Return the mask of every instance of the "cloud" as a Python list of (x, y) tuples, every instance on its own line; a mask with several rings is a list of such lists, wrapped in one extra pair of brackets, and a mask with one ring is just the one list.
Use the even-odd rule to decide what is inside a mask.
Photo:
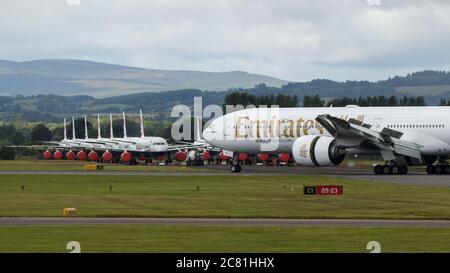
[(156, 0), (150, 1), (122, 0), (2, 0), (0, 4), (0, 59), (24, 60), (48, 58), (75, 58), (162, 69), (184, 69), (218, 71), (243, 70), (254, 73), (265, 74), (293, 81), (309, 80), (313, 78), (350, 79), (363, 79), (376, 80), (421, 69), (450, 69), (450, 56), (447, 52), (450, 45), (450, 5), (445, 1), (435, 1), (405, 0), (401, 1), (347, 0), (343, 1), (323, 0), (314, 1), (286, 0), (282, 1), (270, 0)]

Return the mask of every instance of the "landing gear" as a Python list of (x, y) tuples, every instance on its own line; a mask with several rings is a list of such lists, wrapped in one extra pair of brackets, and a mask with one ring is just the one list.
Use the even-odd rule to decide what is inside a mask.
[(450, 166), (447, 160), (439, 160), (439, 162), (435, 165), (428, 165), (426, 169), (427, 174), (447, 175), (449, 175), (450, 173)]
[(374, 173), (377, 175), (388, 174), (399, 175), (403, 175), (407, 174), (408, 170), (408, 167), (405, 165), (398, 165), (387, 162), (385, 165), (375, 165), (374, 168)]
[(238, 164), (233, 164), (231, 167), (231, 172), (234, 172), (232, 173), (236, 172), (236, 173), (241, 171), (241, 166)]
[(237, 153), (235, 152), (232, 160), (232, 164), (230, 170), (231, 168), (231, 172), (236, 173), (240, 172), (242, 168), (241, 167), (239, 159), (239, 153)]

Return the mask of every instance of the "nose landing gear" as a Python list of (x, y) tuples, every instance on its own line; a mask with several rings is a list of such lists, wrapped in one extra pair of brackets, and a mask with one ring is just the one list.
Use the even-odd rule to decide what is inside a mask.
[(233, 164), (231, 167), (231, 172), (240, 172), (241, 170), (241, 166), (238, 164)]
[(240, 172), (242, 168), (241, 167), (239, 159), (239, 154), (235, 152), (233, 156), (231, 168), (230, 167), (231, 172), (236, 173)]

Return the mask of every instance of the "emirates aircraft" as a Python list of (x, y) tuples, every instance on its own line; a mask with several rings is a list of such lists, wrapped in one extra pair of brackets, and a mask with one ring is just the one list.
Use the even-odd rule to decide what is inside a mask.
[[(236, 159), (236, 154), (241, 152), (250, 153), (290, 153), (297, 164), (311, 167), (324, 166), (334, 166), (340, 164), (347, 154), (355, 154), (380, 155), (386, 164), (374, 166), (374, 174), (406, 174), (409, 166), (416, 166), (425, 165), (428, 174), (450, 174), (450, 166), (447, 161), (450, 153), (450, 107), (359, 107), (352, 104), (346, 107), (314, 108), (256, 108), (237, 111), (218, 118), (209, 125), (203, 132), (203, 138), (212, 145), (228, 151)], [(239, 172), (241, 168), (237, 160), (233, 160), (231, 172)]]

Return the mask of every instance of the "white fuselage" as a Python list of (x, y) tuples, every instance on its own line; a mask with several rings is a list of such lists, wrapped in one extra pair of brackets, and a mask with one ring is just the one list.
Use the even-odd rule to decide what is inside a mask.
[(61, 140), (60, 146), (69, 148), (96, 149), (100, 149), (105, 150), (105, 149), (141, 152), (157, 153), (166, 152), (168, 151), (168, 146), (167, 142), (164, 138), (158, 137), (129, 137), (125, 138), (97, 138), (79, 139), (71, 140), (73, 139)]
[(346, 120), (353, 119), (358, 120), (366, 124), (371, 125), (370, 129), (379, 132), (384, 128), (388, 128), (403, 133), (400, 139), (414, 143), (420, 146), (420, 152), (425, 155), (450, 155), (450, 107), (368, 107), (346, 106), (348, 107), (322, 108), (257, 108), (238, 111), (220, 117), (214, 121), (203, 131), (203, 138), (212, 145), (229, 151), (253, 153), (269, 152), (278, 153), (292, 153), (292, 146), (295, 140), (301, 136), (308, 135), (331, 135), (315, 120), (318, 115), (326, 114)]

